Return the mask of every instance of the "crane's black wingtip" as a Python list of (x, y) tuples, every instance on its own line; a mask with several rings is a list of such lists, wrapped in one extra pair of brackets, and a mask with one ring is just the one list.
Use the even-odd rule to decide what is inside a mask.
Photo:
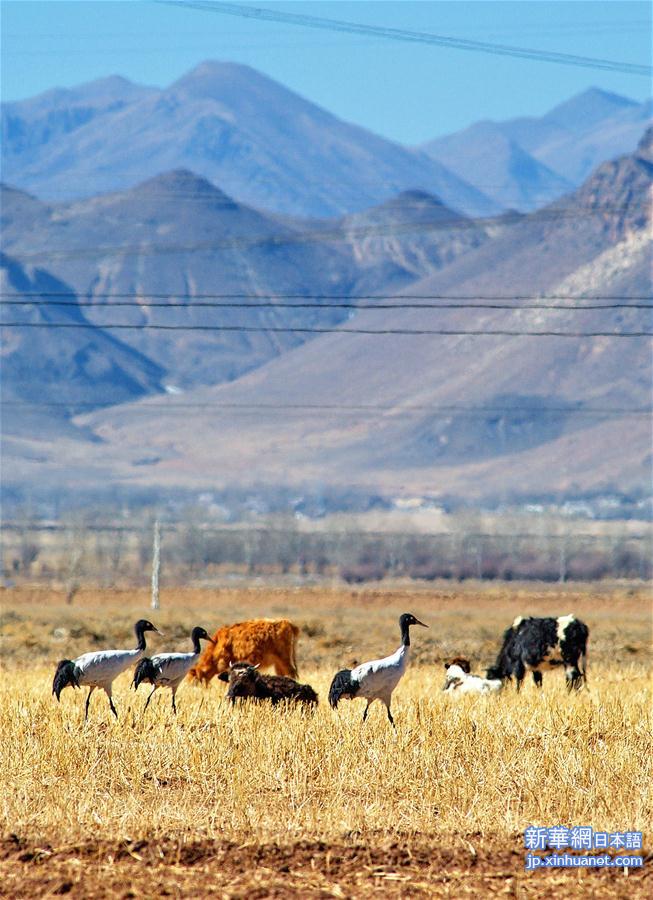
[(330, 686), (328, 698), (330, 706), (334, 709), (336, 709), (340, 700), (344, 698), (353, 698), (359, 689), (359, 685), (351, 679), (351, 670), (340, 670), (334, 677)]
[(139, 662), (135, 668), (132, 686), (135, 690), (145, 681), (155, 685), (156, 673), (156, 668), (150, 657), (143, 657)]
[(58, 662), (53, 682), (52, 692), (60, 702), (60, 696), (61, 692), (65, 687), (70, 686), (80, 688), (79, 679), (79, 674), (76, 668), (74, 661), (65, 659)]

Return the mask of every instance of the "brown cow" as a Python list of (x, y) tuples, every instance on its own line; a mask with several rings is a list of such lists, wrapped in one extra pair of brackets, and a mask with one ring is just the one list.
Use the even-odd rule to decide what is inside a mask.
[(297, 679), (296, 644), (299, 628), (287, 620), (267, 620), (263, 619), (244, 622), (219, 628), (213, 636), (214, 644), (206, 647), (198, 662), (189, 672), (190, 677), (207, 684), (215, 676), (229, 669), (230, 664), (244, 659), (254, 665), (265, 667), (274, 667), (277, 674)]

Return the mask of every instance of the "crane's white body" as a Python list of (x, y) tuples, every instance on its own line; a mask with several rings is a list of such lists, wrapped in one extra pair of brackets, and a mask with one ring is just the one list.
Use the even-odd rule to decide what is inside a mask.
[(201, 649), (200, 640), (214, 641), (203, 628), (197, 625), (190, 634), (194, 649), (190, 652), (174, 652), (158, 654), (150, 658), (145, 658), (136, 669), (133, 685), (136, 690), (142, 682), (148, 682), (154, 686), (144, 706), (144, 713), (147, 708), (152, 697), (159, 687), (170, 687), (172, 694), (172, 709), (176, 713), (175, 695), (180, 684), (187, 674), (189, 670), (199, 659), (201, 655)]
[(410, 657), (410, 646), (402, 645), (390, 656), (361, 664), (351, 671), (351, 680), (360, 686), (356, 696), (363, 697), (368, 700), (368, 705), (378, 698), (389, 707), (392, 694), (404, 673)]
[(129, 650), (110, 650), (85, 653), (73, 661), (78, 673), (78, 681), (80, 685), (103, 689), (111, 698), (111, 686), (116, 677), (133, 665), (139, 662), (145, 652), (145, 648)]
[(85, 707), (85, 721), (88, 716), (89, 703), (91, 695), (96, 688), (103, 689), (108, 698), (111, 711), (117, 718), (117, 713), (112, 698), (112, 683), (117, 676), (140, 661), (146, 651), (145, 631), (158, 631), (152, 623), (142, 619), (135, 624), (134, 629), (137, 639), (137, 648), (126, 650), (104, 650), (87, 652), (72, 660), (64, 659), (59, 662), (53, 682), (53, 693), (59, 701), (62, 690), (69, 686), (76, 687), (89, 686)]
[(361, 664), (351, 670), (343, 669), (334, 675), (329, 691), (329, 702), (332, 708), (336, 709), (341, 699), (355, 699), (359, 697), (365, 698), (367, 702), (363, 716), (365, 722), (370, 705), (377, 699), (385, 705), (389, 721), (395, 727), (390, 708), (392, 694), (405, 672), (410, 656), (410, 626), (417, 625), (428, 627), (418, 620), (410, 613), (403, 613), (399, 619), (402, 642), (399, 648), (392, 654), (386, 657)]
[(201, 653), (189, 652), (191, 653), (167, 653), (161, 654), (151, 657), (152, 664), (157, 670), (157, 682), (154, 688), (166, 686), (172, 688), (174, 693), (181, 682), (187, 674), (190, 668), (199, 660)]

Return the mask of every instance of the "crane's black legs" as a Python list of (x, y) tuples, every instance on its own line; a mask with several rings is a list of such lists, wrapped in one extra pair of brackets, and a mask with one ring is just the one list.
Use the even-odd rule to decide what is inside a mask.
[(175, 700), (175, 693), (173, 690), (172, 695), (172, 708), (176, 716), (177, 712)]
[(156, 684), (148, 697), (143, 712), (145, 712), (148, 706), (151, 699), (157, 688)]
[[(393, 727), (396, 731), (396, 728), (393, 717), (390, 710), (390, 706), (386, 704), (387, 714), (388, 718)], [(367, 717), (370, 706), (373, 701), (368, 699), (367, 705), (364, 711), (363, 716), (363, 722), (365, 722)]]
[(85, 721), (87, 720), (88, 716), (89, 704), (91, 695), (95, 689), (94, 686), (91, 686), (88, 693), (85, 706)]
[(111, 696), (109, 696), (109, 702), (110, 708), (115, 717), (118, 718), (118, 715), (112, 700)]

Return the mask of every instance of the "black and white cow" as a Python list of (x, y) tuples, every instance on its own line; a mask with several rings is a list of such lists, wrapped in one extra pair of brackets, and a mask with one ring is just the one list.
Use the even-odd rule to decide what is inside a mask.
[(536, 687), (542, 687), (542, 670), (564, 666), (568, 690), (579, 689), (586, 680), (586, 663), (589, 628), (571, 614), (556, 618), (518, 617), (503, 635), (503, 643), (495, 664), (487, 670), (487, 678), (511, 679), (514, 674), (519, 689), (527, 671), (532, 671)]

